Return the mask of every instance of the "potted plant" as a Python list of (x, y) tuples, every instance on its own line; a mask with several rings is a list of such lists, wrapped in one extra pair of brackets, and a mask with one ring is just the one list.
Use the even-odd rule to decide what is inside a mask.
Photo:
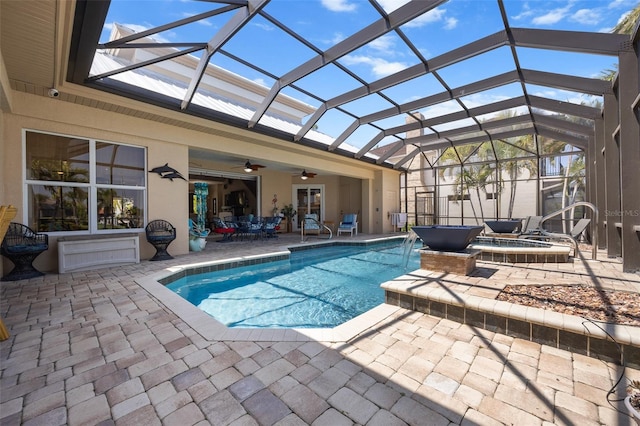
[(297, 212), (294, 208), (292, 204), (289, 204), (284, 206), (281, 211), (283, 215), (287, 220), (287, 232), (291, 232), (292, 226), (292, 219), (296, 216)]
[(625, 405), (629, 411), (630, 415), (635, 421), (638, 426), (640, 426), (640, 380), (632, 380), (627, 387), (627, 395), (624, 400)]

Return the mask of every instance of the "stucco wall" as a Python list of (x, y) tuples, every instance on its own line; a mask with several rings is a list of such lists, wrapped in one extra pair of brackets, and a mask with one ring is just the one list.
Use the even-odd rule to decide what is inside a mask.
[[(22, 131), (26, 129), (134, 145), (147, 148), (148, 169), (167, 163), (187, 178), (190, 166), (189, 147), (229, 153), (244, 157), (251, 152), (251, 158), (282, 159), (284, 155), (288, 164), (300, 164), (302, 168), (312, 169), (319, 174), (311, 183), (325, 184), (325, 219), (340, 222), (340, 211), (361, 211), (360, 230), (365, 233), (386, 232), (390, 229), (383, 221), (383, 213), (395, 209), (386, 198), (361, 193), (374, 186), (382, 193), (397, 190), (399, 172), (391, 170), (377, 171), (373, 167), (361, 166), (352, 160), (338, 158), (301, 146), (282, 148), (287, 143), (260, 135), (247, 137), (243, 130), (227, 128), (215, 135), (108, 111), (101, 110), (45, 97), (13, 91), (11, 111), (4, 111), (0, 117), (2, 143), (0, 167), (2, 182), (0, 193), (2, 204), (14, 204), (20, 209), (16, 221), (27, 223), (24, 213)], [(161, 218), (170, 221), (177, 229), (178, 237), (168, 249), (172, 255), (188, 254), (188, 182), (180, 179), (168, 180), (149, 172), (148, 181), (147, 220)], [(291, 185), (302, 181), (292, 174), (263, 168), (261, 175), (261, 215), (271, 215), (273, 193), (278, 195), (278, 208), (291, 203)], [(63, 234), (50, 234), (50, 250), (36, 259), (35, 266), (45, 272), (57, 272), (57, 239)], [(154, 249), (140, 233), (141, 259), (149, 259), (154, 253)], [(12, 266), (3, 258), (3, 271)], [(237, 173), (230, 165), (218, 165)], [(224, 201), (218, 199), (218, 207)]]

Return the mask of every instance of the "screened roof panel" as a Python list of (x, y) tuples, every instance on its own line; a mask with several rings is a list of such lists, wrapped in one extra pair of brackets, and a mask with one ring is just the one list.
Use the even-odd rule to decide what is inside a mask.
[(271, 1), (265, 6), (264, 11), (303, 37), (323, 51), (359, 31), (373, 21), (381, 17), (374, 9), (364, 2), (327, 2), (325, 7), (321, 1)]
[(440, 76), (445, 80), (449, 87), (453, 88), (461, 86), (499, 74), (515, 70), (515, 64), (509, 47), (501, 47), (489, 51), (442, 68), (437, 71)]
[[(261, 16), (256, 16), (249, 24), (239, 30), (224, 46), (224, 50), (249, 62), (273, 75), (282, 76), (292, 69), (299, 66), (314, 57), (317, 53)], [(283, 51), (288, 53), (283, 55)], [(274, 61), (275, 57), (279, 59)]]
[(379, 37), (336, 61), (349, 69), (362, 79), (368, 83), (375, 81), (392, 74), (397, 73), (421, 62), (419, 58), (415, 56), (402, 40), (395, 33), (389, 33)]
[[(294, 82), (295, 85), (305, 90), (315, 94), (323, 100), (327, 100), (337, 96), (347, 91), (362, 87), (363, 84), (332, 63)], [(332, 84), (326, 84), (326, 82), (332, 82)]]
[[(510, 138), (515, 131), (555, 135), (584, 148), (594, 129), (575, 125), (599, 117), (599, 105), (593, 104), (612, 88), (598, 79), (605, 71), (615, 68), (618, 51), (628, 40), (628, 36), (606, 33), (631, 6), (620, 1), (609, 4), (593, 0), (523, 2), (519, 0), (401, 0), (338, 1), (240, 0), (155, 2), (112, 0), (106, 12), (100, 7), (104, 3), (79, 0), (85, 11), (76, 18), (87, 20), (87, 24), (76, 23), (68, 80), (112, 91), (139, 100), (145, 100), (213, 120), (220, 121), (322, 149), (316, 142), (341, 155), (369, 160), (375, 157), (378, 164), (399, 168), (411, 163), (417, 153), (403, 144), (423, 134), (420, 146), (430, 149), (481, 143), (482, 134)], [(423, 114), (419, 127), (406, 125), (408, 112)], [(91, 29), (104, 26), (99, 36)], [(448, 136), (435, 138), (434, 131)], [(515, 121), (499, 122), (512, 117)]]
[(498, 160), (502, 160), (514, 158), (527, 157), (531, 157), (536, 155), (535, 144), (532, 138), (524, 137), (523, 138), (511, 139), (504, 141), (501, 140), (493, 141), (493, 146)]
[(370, 114), (377, 111), (393, 107), (394, 105), (386, 99), (377, 94), (372, 94), (341, 105), (341, 108), (358, 116), (362, 116)]
[(600, 78), (602, 71), (617, 63), (617, 58), (603, 55), (571, 52), (533, 48), (521, 47), (517, 47), (516, 50), (521, 67), (536, 70), (541, 70), (573, 76), (577, 76), (591, 78)]
[(561, 89), (554, 88), (532, 84), (526, 84), (527, 92), (537, 96), (568, 102), (580, 105), (585, 104), (590, 105), (594, 105), (600, 102), (601, 104), (603, 100), (602, 96), (598, 96)]
[(449, 122), (437, 125), (433, 125), (432, 127), (435, 131), (440, 132), (464, 128), (471, 126), (475, 126), (476, 122), (471, 118), (465, 118), (465, 119), (453, 121), (449, 121)]
[(401, 26), (401, 30), (411, 39), (413, 43), (426, 59), (440, 55), (493, 33), (504, 29), (497, 4), (497, 2), (481, 1), (458, 0), (447, 2), (410, 23)]
[(444, 91), (442, 84), (431, 74), (425, 73), (419, 76), (384, 89), (380, 91), (399, 105), (403, 105), (408, 103)]

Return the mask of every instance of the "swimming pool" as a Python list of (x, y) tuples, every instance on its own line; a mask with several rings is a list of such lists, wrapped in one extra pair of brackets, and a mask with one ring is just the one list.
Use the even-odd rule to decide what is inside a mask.
[(399, 242), (364, 246), (336, 245), (292, 252), (289, 259), (182, 277), (165, 286), (228, 327), (277, 328), (331, 328), (343, 323), (384, 302), (384, 292), (379, 286), (384, 282), (419, 268), (419, 255), (417, 250), (412, 251), (405, 269), (404, 250)]

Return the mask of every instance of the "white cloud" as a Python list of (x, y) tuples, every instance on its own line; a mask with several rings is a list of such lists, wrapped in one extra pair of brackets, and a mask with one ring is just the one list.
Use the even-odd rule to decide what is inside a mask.
[(271, 31), (275, 28), (265, 23), (254, 23), (253, 25), (265, 31)]
[(614, 0), (609, 3), (608, 8), (610, 9), (626, 7), (626, 8), (631, 7), (633, 7), (633, 4), (629, 4), (629, 0)]
[(338, 32), (339, 33), (334, 33), (334, 34), (331, 40), (330, 39), (330, 44), (334, 45), (344, 40), (345, 38), (343, 34)]
[(429, 11), (414, 19), (406, 24), (404, 25), (407, 27), (422, 27), (431, 23), (442, 21), (444, 18), (445, 20), (446, 9), (437, 8)]
[(395, 45), (395, 40), (392, 36), (388, 35), (383, 35), (374, 40), (367, 45), (368, 46), (376, 50), (386, 52), (390, 51)]
[(601, 21), (602, 15), (595, 9), (580, 9), (571, 16), (570, 20), (586, 25), (597, 25)]
[(377, 79), (400, 71), (406, 68), (406, 64), (399, 62), (390, 62), (382, 58), (373, 57), (361, 55), (348, 55), (343, 57), (341, 61), (348, 65), (365, 65), (370, 67), (371, 71)]
[(457, 27), (458, 21), (456, 18), (450, 17), (452, 18), (446, 18), (445, 21), (444, 29), (449, 30), (455, 29)]
[(322, 5), (329, 10), (335, 12), (351, 12), (357, 10), (357, 4), (353, 3), (349, 3), (348, 0), (321, 0)]
[(522, 11), (517, 15), (511, 16), (512, 19), (517, 20), (521, 20), (533, 15), (533, 11), (531, 10), (528, 2), (525, 2), (522, 7)]
[[(213, 24), (205, 19), (202, 19), (195, 22), (201, 25), (209, 27), (213, 26)], [(191, 17), (195, 15), (194, 13), (183, 12), (182, 15), (182, 16), (186, 18)]]
[(568, 8), (568, 7), (555, 9), (543, 15), (537, 17), (532, 20), (533, 24), (538, 25), (550, 25), (555, 24), (560, 21), (566, 17), (568, 12)]
[(387, 13), (390, 13), (399, 8), (405, 4), (410, 0), (379, 0), (378, 2)]

